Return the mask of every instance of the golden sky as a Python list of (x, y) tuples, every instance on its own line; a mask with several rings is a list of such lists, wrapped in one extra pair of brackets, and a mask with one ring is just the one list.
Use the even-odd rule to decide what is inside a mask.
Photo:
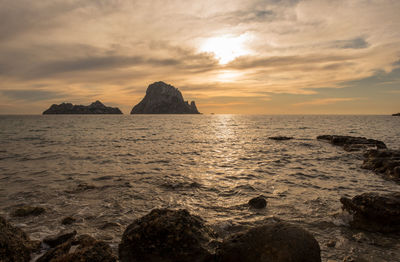
[(150, 0), (146, 1), (124, 0), (0, 0), (0, 114), (39, 114), (54, 103), (69, 102), (86, 105), (98, 99), (110, 106), (118, 106), (126, 114), (141, 100), (148, 85), (157, 81), (163, 81), (180, 89), (187, 100), (195, 100), (199, 110), (204, 113), (279, 114), (390, 114), (400, 111), (400, 0), (348, 0), (344, 1), (300, 0), (251, 0), (211, 0)]

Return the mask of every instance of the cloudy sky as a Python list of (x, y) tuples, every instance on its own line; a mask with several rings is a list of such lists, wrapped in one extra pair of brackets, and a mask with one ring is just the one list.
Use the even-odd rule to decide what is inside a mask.
[(107, 105), (118, 106), (126, 113), (141, 100), (148, 85), (156, 81), (163, 81), (180, 88), (186, 100), (196, 100), (199, 110), (204, 113), (303, 114), (385, 114), (400, 112), (400, 0), (342, 0), (333, 1), (311, 0), (146, 0), (39, 0), (0, 0), (0, 114), (39, 114), (53, 103), (70, 102), (78, 104), (88, 104), (99, 99)]

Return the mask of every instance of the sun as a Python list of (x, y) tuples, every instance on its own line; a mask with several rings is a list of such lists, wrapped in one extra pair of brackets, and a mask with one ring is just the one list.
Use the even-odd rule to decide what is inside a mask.
[(216, 37), (209, 38), (205, 40), (200, 49), (200, 51), (204, 52), (213, 53), (216, 58), (218, 59), (220, 64), (226, 64), (238, 57), (245, 55), (250, 54), (250, 52), (245, 46), (246, 41), (248, 41), (248, 34), (243, 34), (238, 36), (227, 35)]

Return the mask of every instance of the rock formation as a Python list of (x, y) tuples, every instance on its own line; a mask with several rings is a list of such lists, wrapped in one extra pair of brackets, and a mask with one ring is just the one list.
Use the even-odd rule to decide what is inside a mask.
[(392, 116), (400, 116), (400, 113), (394, 113), (396, 114), (392, 114)]
[(163, 82), (156, 82), (148, 86), (145, 96), (140, 103), (133, 107), (131, 114), (199, 114), (195, 102), (193, 101), (189, 104), (186, 100), (185, 102), (180, 91), (176, 88)]
[(346, 210), (353, 215), (353, 220), (349, 223), (352, 227), (369, 231), (388, 232), (400, 232), (400, 193), (393, 193), (385, 195), (382, 195), (374, 193), (364, 193), (356, 196), (351, 199), (343, 197), (340, 200), (343, 205), (342, 209)]
[(48, 109), (43, 112), (43, 114), (122, 114), (121, 110), (118, 108), (108, 107), (104, 105), (104, 104), (97, 100), (98, 101), (94, 102), (88, 106), (78, 105), (74, 105), (70, 103), (54, 104)]
[(59, 240), (58, 245), (49, 249), (44, 255), (37, 259), (37, 262), (50, 262), (54, 261), (73, 262), (79, 261), (82, 262), (116, 262), (117, 260), (115, 256), (113, 255), (111, 247), (103, 241), (99, 241), (88, 235), (81, 235), (77, 237), (75, 236), (76, 232), (73, 234), (69, 235), (69, 238), (64, 235), (63, 238)]
[(382, 175), (385, 178), (393, 180), (400, 183), (400, 150), (380, 149), (382, 150), (369, 150), (364, 154), (365, 158), (363, 163), (362, 168), (372, 170), (377, 173)]
[(131, 262), (164, 261), (168, 262), (179, 261), (184, 261), (201, 262), (210, 261), (211, 254), (208, 247), (209, 242), (213, 239), (213, 231), (205, 225), (202, 219), (192, 215), (186, 210), (155, 209), (143, 217), (136, 220), (131, 224), (127, 228), (123, 234), (121, 242), (119, 246), (119, 258), (121, 262)]
[(30, 261), (31, 257), (31, 252), (40, 245), (34, 241), (31, 241), (26, 233), (20, 229), (15, 227), (10, 224), (2, 217), (0, 217), (0, 261), (9, 262), (15, 261), (20, 262), (26, 262)]
[(218, 262), (245, 262), (249, 261), (256, 262), (284, 262), (288, 261), (295, 262), (319, 262), (321, 261), (319, 244), (311, 234), (305, 230), (287, 223), (280, 222), (274, 224), (255, 227), (244, 233), (239, 233), (234, 235), (223, 242), (217, 251), (216, 256)]
[(372, 139), (368, 139), (364, 137), (343, 136), (337, 135), (322, 135), (317, 137), (317, 139), (327, 141), (334, 145), (341, 146), (342, 146), (344, 150), (349, 151), (357, 151), (367, 149), (385, 149), (387, 148), (385, 144), (381, 141)]

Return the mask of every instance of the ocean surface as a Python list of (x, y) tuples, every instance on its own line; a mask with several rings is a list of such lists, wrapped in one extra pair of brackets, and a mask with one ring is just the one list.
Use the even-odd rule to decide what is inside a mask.
[[(400, 190), (400, 185), (383, 179), (371, 171), (361, 169), (362, 153), (347, 152), (340, 148), (315, 139), (317, 135), (328, 134), (359, 136), (381, 140), (390, 148), (400, 148), (400, 117), (384, 116), (308, 116), (194, 115), (48, 115), (43, 116), (0, 116), (0, 214), (30, 234), (31, 238), (38, 240), (67, 228), (76, 229), (79, 234), (87, 233), (106, 241), (116, 250), (124, 229), (135, 219), (144, 215), (154, 208), (186, 208), (193, 214), (201, 216), (223, 237), (256, 224), (261, 224), (267, 221), (281, 219), (303, 227), (312, 232), (321, 246), (323, 261), (341, 261), (348, 255), (362, 254), (372, 261), (400, 261), (400, 243), (398, 235), (372, 233), (350, 229), (347, 224), (349, 216), (341, 212), (340, 196), (352, 197), (365, 192), (390, 193)], [(16, 208), (24, 204), (45, 207), (46, 213), (36, 217), (14, 218), (9, 215)], [(267, 197), (268, 207), (262, 210), (248, 209), (247, 200), (260, 195)], [(59, 222), (66, 216), (77, 217), (77, 223), (65, 227)], [(295, 137), (288, 141), (275, 141), (267, 138), (278, 135)], [(336, 241), (336, 247), (327, 247), (327, 242)]]

